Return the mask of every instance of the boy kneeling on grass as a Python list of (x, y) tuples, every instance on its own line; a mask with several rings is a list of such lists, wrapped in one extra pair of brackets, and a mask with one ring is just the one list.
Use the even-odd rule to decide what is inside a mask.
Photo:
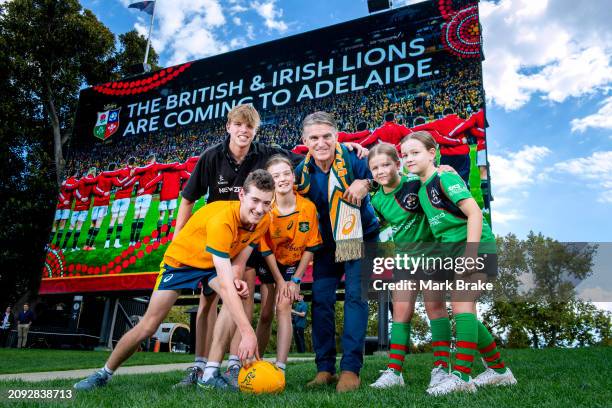
[[(223, 344), (237, 327), (242, 337), (237, 354), (246, 366), (254, 358), (258, 358), (256, 335), (246, 315), (240, 298), (248, 298), (247, 283), (236, 277), (241, 277), (251, 252), (268, 229), (270, 222), (268, 215), (274, 195), (274, 180), (266, 170), (256, 170), (247, 177), (239, 194), (239, 201), (224, 202), (220, 201), (206, 205), (194, 214), (168, 247), (161, 264), (161, 269), (149, 305), (143, 319), (120, 339), (104, 367), (74, 385), (76, 390), (89, 390), (106, 385), (116, 369), (135, 352), (143, 340), (153, 335), (176, 301), (182, 289), (196, 289), (201, 281), (206, 294), (214, 291), (221, 297), (223, 304), (213, 335), (213, 349), (224, 350)], [(203, 381), (205, 385), (220, 387), (227, 383), (212, 366)]]

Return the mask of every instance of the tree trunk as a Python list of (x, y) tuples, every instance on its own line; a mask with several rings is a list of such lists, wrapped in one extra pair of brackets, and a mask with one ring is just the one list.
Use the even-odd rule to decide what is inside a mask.
[(64, 178), (64, 174), (65, 162), (63, 156), (63, 144), (59, 120), (53, 99), (50, 84), (45, 82), (45, 88), (47, 95), (47, 106), (53, 132), (54, 146), (54, 155), (57, 183), (58, 187), (60, 186)]
[(533, 348), (538, 349), (539, 347), (539, 340), (537, 332), (533, 331), (532, 331), (531, 335)]

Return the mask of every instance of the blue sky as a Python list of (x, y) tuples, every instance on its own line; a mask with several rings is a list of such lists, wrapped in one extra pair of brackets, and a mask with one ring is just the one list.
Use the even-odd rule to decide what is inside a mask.
[[(489, 124), (488, 141), (494, 198), (492, 213), (495, 233), (504, 235), (512, 232), (523, 238), (531, 229), (562, 241), (612, 242), (612, 30), (609, 23), (612, 19), (612, 10), (608, 0), (593, 0), (578, 3), (568, 0), (501, 0), (480, 2), (485, 52), (484, 75)], [(368, 15), (366, 0), (258, 0), (159, 0), (153, 44), (161, 56), (161, 64), (167, 66), (249, 46)], [(132, 0), (81, 0), (84, 7), (91, 9), (116, 35), (135, 28), (145, 34), (148, 22), (147, 14), (125, 8)], [(419, 2), (412, 0), (395, 0), (394, 7)]]

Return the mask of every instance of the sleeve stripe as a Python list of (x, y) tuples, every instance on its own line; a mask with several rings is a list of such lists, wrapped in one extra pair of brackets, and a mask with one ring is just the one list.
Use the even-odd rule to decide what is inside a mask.
[(250, 245), (248, 246), (250, 246), (255, 249), (257, 249), (258, 245), (258, 243), (252, 242), (248, 244)]
[(261, 256), (264, 257), (266, 257), (272, 254), (273, 252), (270, 250), (268, 251), (261, 252)]
[(214, 249), (208, 246), (206, 247), (206, 251), (207, 251), (212, 254), (220, 257), (228, 259), (230, 258), (229, 253), (222, 252)]

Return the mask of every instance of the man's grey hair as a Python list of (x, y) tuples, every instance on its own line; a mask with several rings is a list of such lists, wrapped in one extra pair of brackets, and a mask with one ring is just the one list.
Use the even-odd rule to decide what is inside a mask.
[(304, 133), (304, 129), (308, 126), (319, 124), (327, 125), (333, 128), (334, 132), (338, 133), (337, 132), (337, 124), (332, 114), (322, 111), (317, 111), (305, 117), (302, 123), (302, 134)]

